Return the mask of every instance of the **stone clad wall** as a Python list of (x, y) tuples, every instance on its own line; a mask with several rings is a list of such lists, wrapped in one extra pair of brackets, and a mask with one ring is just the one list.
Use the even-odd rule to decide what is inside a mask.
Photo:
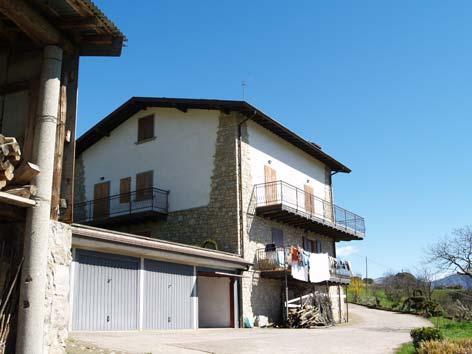
[(72, 261), (71, 248), (72, 232), (68, 225), (58, 222), (51, 221), (50, 233), (48, 243), (49, 249), (47, 271), (47, 280), (45, 302), (44, 352), (51, 354), (60, 354), (65, 353), (65, 341), (68, 335), (69, 316), (70, 312), (69, 302), (70, 280), (70, 266)]

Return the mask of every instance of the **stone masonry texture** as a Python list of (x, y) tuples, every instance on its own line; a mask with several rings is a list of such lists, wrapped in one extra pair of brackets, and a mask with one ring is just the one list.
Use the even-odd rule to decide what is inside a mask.
[(70, 266), (72, 261), (71, 248), (72, 232), (68, 225), (58, 222), (51, 221), (50, 233), (48, 242), (49, 252), (48, 250), (47, 280), (45, 302), (45, 318), (44, 353), (55, 354), (61, 354), (65, 353), (66, 341), (68, 334), (70, 303), (69, 295), (70, 287)]

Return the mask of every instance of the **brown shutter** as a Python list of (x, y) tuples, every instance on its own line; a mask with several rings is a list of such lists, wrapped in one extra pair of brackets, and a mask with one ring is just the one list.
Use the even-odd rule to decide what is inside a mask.
[(151, 115), (139, 119), (138, 122), (138, 142), (149, 139), (154, 137), (154, 117), (155, 116)]
[(94, 185), (94, 198), (93, 215), (95, 219), (105, 218), (109, 216), (110, 206), (109, 192), (110, 192), (110, 181), (106, 182), (99, 183)]
[(140, 173), (136, 175), (136, 201), (139, 201), (152, 199), (153, 177), (153, 171), (149, 171), (141, 173)]
[(274, 183), (277, 181), (277, 177), (276, 170), (271, 167), (272, 166), (266, 165), (264, 167), (265, 181), (266, 185), (265, 188), (266, 205), (277, 203), (277, 183)]
[(131, 184), (131, 177), (128, 177), (120, 179), (120, 203), (128, 203), (130, 202)]
[(305, 209), (307, 213), (313, 214), (314, 212), (314, 201), (313, 188), (311, 185), (307, 185), (307, 183), (304, 187), (305, 195)]

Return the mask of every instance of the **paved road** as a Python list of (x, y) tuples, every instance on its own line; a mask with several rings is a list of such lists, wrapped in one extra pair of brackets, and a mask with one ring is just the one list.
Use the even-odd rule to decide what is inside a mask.
[(299, 354), (318, 353), (348, 354), (391, 353), (403, 343), (410, 341), (409, 332), (410, 328), (432, 325), (429, 321), (415, 316), (369, 309), (354, 305), (350, 305), (350, 323), (336, 326), (331, 328), (309, 329), (212, 329), (169, 331), (78, 333), (73, 333), (72, 338), (91, 343), (99, 347), (136, 353), (194, 354), (205, 353), (232, 354), (237, 353)]

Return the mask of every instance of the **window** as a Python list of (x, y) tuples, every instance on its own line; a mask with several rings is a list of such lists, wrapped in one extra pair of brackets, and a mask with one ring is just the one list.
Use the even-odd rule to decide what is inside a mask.
[(316, 240), (315, 243), (315, 253), (322, 253), (322, 244), (321, 240)]
[(140, 201), (152, 199), (153, 177), (153, 171), (151, 170), (152, 171), (143, 172), (136, 175), (136, 201)]
[(155, 116), (151, 115), (139, 119), (138, 122), (138, 137), (137, 141), (138, 143), (142, 142), (147, 141), (155, 137), (154, 134), (154, 117)]
[(272, 228), (272, 243), (275, 244), (276, 247), (284, 247), (284, 242), (283, 231), (279, 229), (275, 228)]
[(303, 249), (309, 252), (314, 252), (315, 248), (315, 243), (314, 241), (307, 238), (303, 237)]
[(130, 202), (131, 184), (131, 177), (128, 177), (120, 179), (120, 203), (128, 203)]

